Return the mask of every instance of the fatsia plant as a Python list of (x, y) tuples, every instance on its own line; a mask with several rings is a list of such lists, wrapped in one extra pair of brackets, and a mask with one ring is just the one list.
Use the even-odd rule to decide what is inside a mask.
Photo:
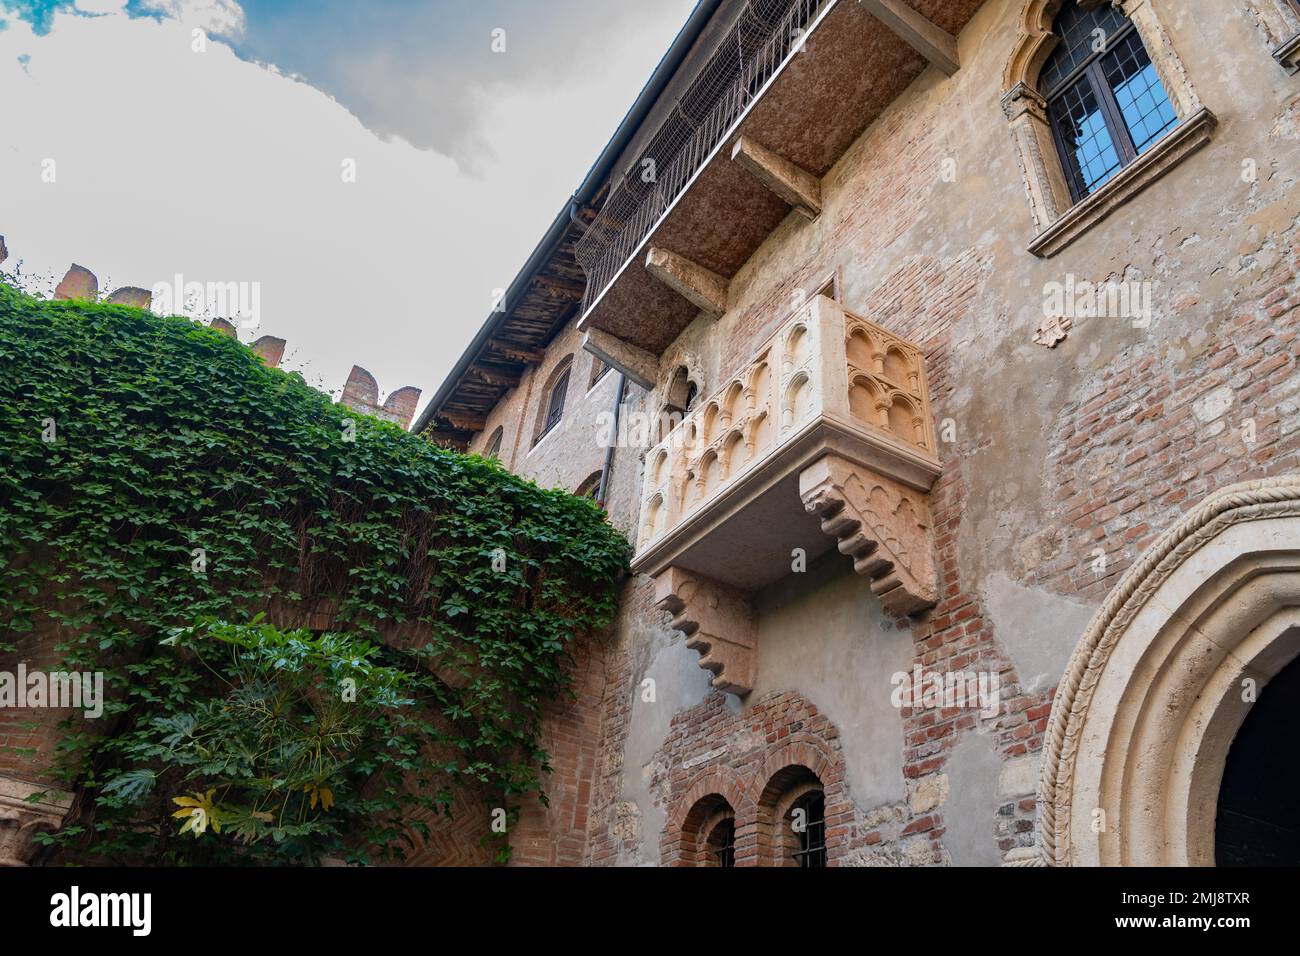
[[(179, 834), (218, 844), (224, 839), (247, 847), (264, 842), (279, 844), (274, 852), (315, 863), (325, 853), (356, 857), (399, 838), (374, 795), (380, 790), (413, 784), (410, 775), (423, 750), (447, 736), (429, 716), (440, 711), (440, 684), (415, 667), (384, 665), (382, 647), (347, 635), (300, 630), (284, 632), (258, 620), (248, 625), (206, 621), (176, 631), (162, 642), (209, 673), (184, 710), (152, 718), (121, 752), (133, 768), (113, 777), (104, 792), (137, 804), (148, 803), (157, 789), (170, 796)], [(203, 848), (210, 858), (258, 856), (261, 850), (217, 845)], [(434, 813), (440, 809), (436, 793), (422, 795), (417, 787), (410, 800)]]

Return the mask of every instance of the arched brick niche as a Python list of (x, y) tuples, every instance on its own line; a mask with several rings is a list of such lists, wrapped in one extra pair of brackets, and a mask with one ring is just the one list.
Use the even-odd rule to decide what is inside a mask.
[(835, 866), (847, 848), (852, 812), (843, 784), (842, 764), (822, 741), (810, 735), (796, 735), (791, 741), (768, 755), (761, 771), (750, 786), (755, 809), (755, 863), (766, 866), (799, 866), (797, 855), (801, 848), (799, 836), (794, 827), (796, 805), (814, 792), (820, 791), (824, 800), (824, 837), (826, 865)]
[(743, 823), (752, 820), (753, 812), (740, 776), (730, 768), (716, 767), (700, 773), (685, 793), (675, 801), (668, 815), (668, 821), (661, 839), (661, 859), (665, 866), (719, 866), (708, 839), (728, 816), (734, 821), (738, 865), (740, 856), (739, 847)]
[[(844, 783), (843, 755), (836, 745), (838, 730), (820, 713), (794, 691), (765, 696), (749, 713), (730, 713), (721, 705), (721, 695), (674, 720), (674, 729), (658, 758), (676, 761), (660, 845), (661, 864), (676, 866), (717, 866), (708, 838), (719, 820), (729, 814), (734, 820), (734, 866), (797, 865), (798, 838), (791, 826), (797, 803), (816, 790), (824, 796), (826, 865), (835, 866), (847, 856), (854, 814)], [(777, 739), (786, 727), (802, 728)], [(756, 736), (768, 742), (755, 748), (752, 743)]]
[(1259, 690), (1300, 652), (1300, 474), (1230, 486), (1208, 498), (1162, 535), (1127, 573), (1101, 606), (1076, 648), (1059, 686), (1047, 734), (1039, 796), (1041, 860), (1048, 865), (1213, 865), (1215, 812), (1228, 751)]

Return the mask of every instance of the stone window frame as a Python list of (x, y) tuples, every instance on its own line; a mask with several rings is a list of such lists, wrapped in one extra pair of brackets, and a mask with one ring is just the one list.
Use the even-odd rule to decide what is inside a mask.
[(1019, 19), (1019, 35), (1004, 74), (1001, 104), (1008, 121), (1025, 185), (1035, 232), (1027, 250), (1038, 257), (1052, 257), (1208, 142), (1217, 122), (1213, 113), (1202, 103), (1156, 9), (1155, 0), (1099, 0), (1114, 3), (1134, 25), (1178, 117), (1178, 124), (1093, 193), (1074, 203), (1047, 117), (1045, 100), (1037, 89), (1041, 68), (1058, 41), (1052, 26), (1064, 0), (1026, 0)]

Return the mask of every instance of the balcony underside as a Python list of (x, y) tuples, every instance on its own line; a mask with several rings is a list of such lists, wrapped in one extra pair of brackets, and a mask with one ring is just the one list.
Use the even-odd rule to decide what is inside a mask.
[[(731, 158), (730, 146), (740, 134), (774, 152), (820, 180), (858, 137), (927, 68), (927, 59), (854, 0), (839, 0), (828, 8), (808, 35), (804, 50), (793, 54), (628, 259), (606, 289), (595, 300), (580, 321), (580, 329), (600, 329), (658, 356), (698, 314), (698, 308), (651, 276), (644, 264), (650, 247), (670, 251), (726, 279), (732, 278), (791, 211), (789, 206)], [(914, 0), (910, 6), (938, 26), (955, 35), (984, 0)]]
[(827, 536), (820, 518), (807, 510), (801, 500), (800, 477), (803, 471), (829, 454), (921, 492), (928, 492), (939, 472), (938, 463), (901, 443), (877, 434), (865, 434), (859, 424), (824, 414), (813, 420), (694, 513), (636, 555), (632, 570), (656, 576), (670, 565), (684, 568), (745, 592), (754, 592), (791, 574), (794, 548), (801, 548), (808, 563), (837, 547), (835, 539)]

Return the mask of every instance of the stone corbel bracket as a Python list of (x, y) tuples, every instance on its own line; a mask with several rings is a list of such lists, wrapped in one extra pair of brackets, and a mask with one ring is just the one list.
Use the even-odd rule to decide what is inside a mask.
[(838, 539), (838, 551), (853, 557), (855, 571), (871, 579), (871, 590), (878, 595), (887, 613), (912, 616), (937, 604), (938, 586), (934, 561), (932, 524), (927, 496), (892, 479), (861, 468), (836, 455), (828, 454), (800, 473), (799, 487), (805, 509), (820, 518), (822, 530)]
[(712, 686), (724, 691), (743, 696), (753, 688), (756, 670), (756, 617), (749, 594), (681, 567), (671, 566), (655, 577), (656, 606), (673, 614), (672, 626), (687, 636), (686, 646), (701, 653), (700, 665), (713, 673)]

